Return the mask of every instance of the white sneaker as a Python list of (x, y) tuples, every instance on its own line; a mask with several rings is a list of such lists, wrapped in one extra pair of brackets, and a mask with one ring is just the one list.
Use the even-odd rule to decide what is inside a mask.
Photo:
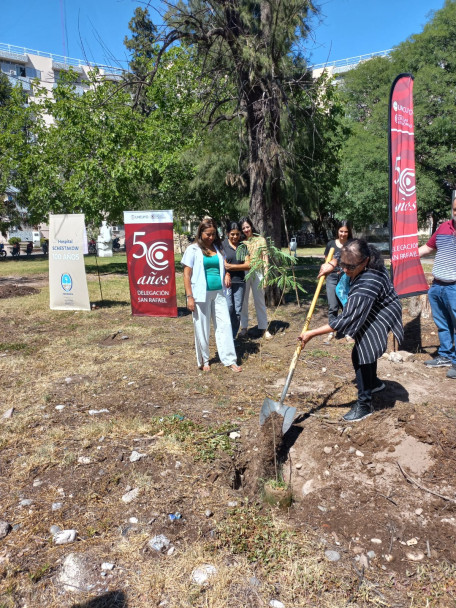
[(268, 340), (272, 338), (272, 335), (267, 329), (264, 334), (264, 338)]

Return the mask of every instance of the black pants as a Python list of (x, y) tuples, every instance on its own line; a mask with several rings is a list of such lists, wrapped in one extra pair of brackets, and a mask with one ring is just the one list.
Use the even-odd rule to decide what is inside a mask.
[(339, 273), (333, 272), (326, 277), (326, 292), (328, 303), (328, 323), (332, 328), (332, 322), (335, 321), (338, 315), (339, 308), (343, 308), (336, 294), (336, 287), (340, 277)]
[(352, 361), (355, 372), (358, 391), (358, 403), (365, 405), (371, 405), (372, 401), (372, 389), (376, 387), (379, 383), (377, 376), (377, 361), (366, 364), (360, 364), (359, 361), (358, 352), (355, 345), (352, 351)]

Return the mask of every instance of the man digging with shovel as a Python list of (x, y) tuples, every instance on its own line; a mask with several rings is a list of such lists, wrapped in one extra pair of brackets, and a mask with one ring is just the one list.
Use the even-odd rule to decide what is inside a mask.
[[(344, 420), (352, 422), (361, 420), (373, 413), (372, 394), (384, 389), (385, 385), (377, 376), (377, 360), (386, 350), (389, 331), (392, 331), (399, 343), (403, 340), (402, 310), (400, 302), (392, 284), (380, 254), (376, 248), (371, 246), (363, 239), (354, 239), (345, 245), (342, 250), (339, 265), (350, 278), (350, 288), (347, 302), (343, 311), (331, 325), (327, 324), (312, 330), (302, 332), (298, 339), (304, 345), (314, 337), (332, 332), (340, 332), (353, 338), (355, 342), (352, 352), (352, 361), (355, 372), (358, 391), (358, 400), (349, 412), (343, 416)], [(334, 268), (335, 259), (323, 265), (319, 277), (330, 273)]]

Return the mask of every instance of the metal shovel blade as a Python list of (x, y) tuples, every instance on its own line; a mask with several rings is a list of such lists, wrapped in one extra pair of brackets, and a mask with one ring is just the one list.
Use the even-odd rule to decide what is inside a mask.
[(294, 407), (287, 406), (281, 403), (272, 400), (268, 398), (265, 398), (260, 413), (260, 425), (264, 424), (269, 416), (274, 412), (278, 413), (280, 415), (284, 417), (282, 428), (282, 433), (285, 434), (289, 429), (292, 425), (294, 418), (296, 414), (296, 408)]

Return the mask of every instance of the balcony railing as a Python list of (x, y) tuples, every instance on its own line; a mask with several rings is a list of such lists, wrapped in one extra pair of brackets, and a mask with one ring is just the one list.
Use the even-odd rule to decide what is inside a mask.
[(105, 73), (110, 74), (116, 74), (121, 75), (125, 70), (115, 67), (96, 63), (85, 60), (77, 59), (40, 51), (17, 46), (4, 43), (0, 43), (0, 55), (3, 57), (18, 61), (25, 62), (28, 60), (28, 55), (34, 55), (49, 58), (55, 63), (62, 64), (66, 66), (81, 67), (86, 66), (93, 67), (97, 67)]
[[(310, 68), (312, 70), (327, 68), (327, 69), (334, 68), (334, 72), (338, 73), (352, 69), (362, 62), (375, 57), (380, 57), (389, 56), (389, 55), (393, 49), (389, 49), (383, 51), (375, 52), (367, 54), (351, 57), (345, 59), (333, 61), (328, 60), (327, 62), (311, 65)], [(342, 68), (346, 68), (345, 70)]]

